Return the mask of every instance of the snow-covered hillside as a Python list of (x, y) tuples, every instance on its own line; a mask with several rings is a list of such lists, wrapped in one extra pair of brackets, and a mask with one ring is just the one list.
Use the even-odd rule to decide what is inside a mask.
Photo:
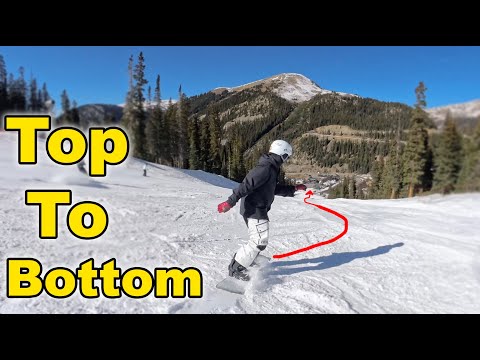
[(480, 99), (475, 100), (463, 103), (449, 105), (427, 109), (427, 111), (432, 119), (436, 124), (441, 126), (445, 120), (448, 112), (450, 111), (451, 116), (454, 118), (478, 118), (480, 115)]
[[(165, 99), (160, 101), (160, 107), (164, 110), (166, 110), (168, 107), (170, 103), (174, 104), (178, 101), (174, 99), (171, 99), (167, 100)], [(147, 101), (143, 104), (147, 108), (152, 108), (156, 106), (158, 102), (154, 101)], [(119, 104), (117, 105), (123, 108), (125, 105), (125, 103), (120, 103), (122, 104)]]
[[(217, 88), (213, 90), (218, 92), (226, 90), (232, 92), (240, 91), (252, 87), (259, 86), (263, 89), (270, 89), (279, 96), (289, 101), (299, 103), (310, 100), (313, 97), (318, 94), (330, 94), (335, 92), (329, 90), (323, 89), (310, 79), (301, 74), (291, 73), (283, 73), (264, 79), (259, 80), (239, 86), (230, 88), (226, 87)], [(342, 96), (358, 96), (350, 94), (339, 92), (335, 93)]]
[[(248, 234), (237, 207), (225, 214), (218, 214), (215, 207), (229, 196), (235, 183), (215, 175), (197, 171), (182, 171), (159, 165), (148, 165), (147, 177), (142, 176), (143, 163), (132, 159), (116, 167), (108, 167), (106, 178), (86, 178), (74, 166), (63, 167), (50, 161), (44, 151), (44, 141), (39, 140), (39, 157), (37, 166), (18, 166), (16, 134), (0, 133), (0, 269), (0, 313), (480, 313), (480, 194), (455, 195), (446, 197), (437, 195), (412, 199), (363, 201), (338, 199), (328, 200), (313, 196), (310, 201), (320, 203), (345, 215), (349, 220), (349, 231), (345, 237), (332, 244), (304, 253), (272, 262), (262, 269), (244, 296), (227, 293), (215, 288), (215, 284), (224, 277), (232, 255)], [(122, 270), (136, 266), (152, 270), (157, 267), (196, 267), (203, 272), (204, 298), (155, 298), (152, 294), (139, 300), (130, 297), (85, 299), (77, 292), (69, 298), (55, 299), (44, 292), (38, 297), (22, 299), (6, 298), (6, 258), (36, 258), (43, 266), (43, 274), (53, 267), (61, 266), (75, 269), (83, 261), (93, 257), (96, 266), (114, 257)], [(80, 240), (72, 236), (65, 225), (67, 206), (59, 207), (59, 237), (54, 240), (38, 239), (38, 207), (25, 205), (25, 189), (72, 189), (74, 203), (87, 199), (102, 204), (109, 214), (109, 226), (105, 234), (95, 240)], [(343, 229), (343, 223), (338, 218), (303, 203), (303, 192), (292, 198), (276, 198), (271, 213), (271, 241), (265, 253), (270, 256), (333, 237)]]

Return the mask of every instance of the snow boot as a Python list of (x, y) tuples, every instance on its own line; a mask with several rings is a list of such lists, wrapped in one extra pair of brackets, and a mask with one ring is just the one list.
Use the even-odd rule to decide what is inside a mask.
[(234, 256), (228, 268), (229, 272), (229, 276), (230, 276), (243, 281), (249, 281), (250, 279), (247, 269), (236, 261)]

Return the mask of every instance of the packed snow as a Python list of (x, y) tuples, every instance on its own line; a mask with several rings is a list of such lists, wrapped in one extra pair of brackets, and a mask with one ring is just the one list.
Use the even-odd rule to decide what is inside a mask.
[(234, 188), (239, 184), (231, 180), (222, 176), (213, 174), (200, 170), (178, 169), (180, 171), (193, 177), (197, 179), (219, 187), (227, 188), (228, 189), (232, 189)]
[[(314, 195), (310, 200), (338, 211), (349, 219), (349, 230), (346, 236), (331, 244), (300, 254), (272, 262), (261, 268), (244, 295), (231, 294), (214, 287), (226, 275), (228, 265), (234, 252), (247, 239), (247, 230), (239, 213), (239, 206), (224, 214), (217, 214), (217, 205), (228, 197), (236, 183), (218, 176), (198, 171), (187, 171), (154, 164), (147, 165), (147, 177), (143, 176), (143, 162), (131, 158), (119, 166), (108, 166), (106, 178), (89, 178), (79, 172), (75, 166), (62, 166), (54, 163), (46, 156), (44, 139), (38, 141), (38, 165), (18, 166), (16, 133), (0, 133), (0, 268), (5, 269), (7, 258), (34, 258), (41, 262), (44, 275), (50, 268), (63, 266), (73, 270), (83, 261), (93, 258), (97, 267), (113, 257), (122, 270), (139, 266), (152, 271), (157, 267), (196, 267), (203, 273), (203, 298), (155, 298), (152, 294), (139, 300), (130, 297), (86, 299), (80, 296), (78, 290), (70, 298), (56, 299), (45, 293), (33, 298), (6, 298), (6, 271), (0, 271), (0, 313), (334, 313), (480, 313), (480, 194), (440, 195), (397, 200), (328, 200)], [(38, 207), (25, 205), (25, 189), (72, 189), (74, 203), (88, 199), (102, 204), (109, 214), (109, 227), (102, 236), (93, 240), (80, 240), (71, 235), (65, 224), (68, 206), (59, 206), (59, 239), (38, 239)], [(304, 192), (298, 192), (294, 198), (277, 197), (270, 212), (271, 240), (264, 254), (271, 256), (331, 238), (343, 230), (343, 221), (303, 202)]]

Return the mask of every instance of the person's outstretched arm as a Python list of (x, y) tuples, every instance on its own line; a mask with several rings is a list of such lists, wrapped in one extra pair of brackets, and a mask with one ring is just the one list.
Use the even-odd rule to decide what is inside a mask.
[(292, 185), (285, 185), (277, 184), (275, 190), (275, 195), (277, 195), (287, 197), (293, 197), (295, 192), (296, 191), (301, 190), (305, 191), (306, 190), (306, 186), (302, 184), (294, 186)]

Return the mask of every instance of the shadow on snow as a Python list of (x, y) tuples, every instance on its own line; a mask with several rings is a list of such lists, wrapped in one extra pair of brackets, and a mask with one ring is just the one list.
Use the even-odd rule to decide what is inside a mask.
[[(401, 242), (394, 244), (381, 246), (367, 251), (359, 252), (350, 252), (334, 253), (328, 256), (323, 256), (316, 258), (287, 261), (277, 261), (272, 263), (269, 272), (273, 275), (290, 275), (307, 271), (323, 270), (326, 269), (340, 266), (348, 263), (356, 259), (376, 256), (385, 254), (394, 248), (403, 246), (405, 244)], [(310, 265), (308, 266), (303, 266), (297, 267), (297, 265)]]

